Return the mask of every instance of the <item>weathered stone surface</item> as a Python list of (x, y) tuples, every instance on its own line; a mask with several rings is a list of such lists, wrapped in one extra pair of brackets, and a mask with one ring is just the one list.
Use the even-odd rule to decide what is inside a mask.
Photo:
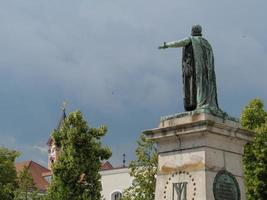
[(190, 200), (214, 200), (213, 189), (213, 182), (216, 175), (220, 170), (226, 170), (233, 174), (239, 184), (241, 196), (241, 200), (245, 200), (245, 193), (243, 181), (243, 166), (242, 162), (243, 146), (252, 139), (254, 133), (241, 129), (238, 122), (224, 119), (205, 113), (197, 114), (174, 118), (167, 118), (160, 122), (159, 128), (148, 130), (144, 132), (148, 138), (155, 140), (158, 146), (159, 156), (158, 171), (156, 189), (156, 196), (155, 200), (162, 200), (166, 199), (171, 200), (178, 200), (177, 195), (183, 197), (185, 191), (183, 190), (186, 186), (186, 197)]

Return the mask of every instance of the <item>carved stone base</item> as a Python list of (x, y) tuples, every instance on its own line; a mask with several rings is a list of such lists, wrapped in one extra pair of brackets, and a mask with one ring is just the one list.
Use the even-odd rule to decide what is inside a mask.
[(241, 129), (239, 122), (228, 120), (205, 113), (198, 113), (191, 115), (177, 115), (174, 117), (164, 118), (160, 123), (159, 128), (143, 131), (147, 137), (156, 141), (159, 154), (159, 158), (156, 188), (156, 195), (155, 200), (216, 200), (238, 199), (246, 200), (245, 195), (243, 175), (243, 166), (242, 162), (243, 148), (246, 143), (252, 139), (254, 133)]

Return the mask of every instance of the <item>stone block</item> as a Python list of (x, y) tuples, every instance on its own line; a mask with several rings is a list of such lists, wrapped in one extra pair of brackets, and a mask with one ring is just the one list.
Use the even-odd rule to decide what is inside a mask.
[(180, 194), (181, 200), (184, 194), (188, 200), (214, 200), (213, 188), (214, 180), (217, 174), (226, 171), (235, 183), (237, 181), (239, 186), (242, 200), (246, 200), (243, 179), (243, 167), (242, 158), (244, 145), (253, 138), (254, 133), (241, 129), (240, 124), (235, 121), (227, 120), (205, 113), (200, 113), (193, 115), (188, 115), (178, 114), (177, 117), (167, 117), (160, 121), (159, 128), (143, 131), (147, 138), (154, 140), (157, 143), (159, 156), (157, 180), (156, 183), (156, 195), (155, 200), (175, 200), (180, 199), (176, 196)]

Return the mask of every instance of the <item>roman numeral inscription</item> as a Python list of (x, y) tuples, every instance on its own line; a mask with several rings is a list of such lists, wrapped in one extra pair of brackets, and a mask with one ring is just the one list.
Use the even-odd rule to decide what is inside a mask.
[(173, 187), (172, 200), (187, 200), (187, 184), (189, 183), (185, 182), (182, 182), (178, 183), (173, 183)]

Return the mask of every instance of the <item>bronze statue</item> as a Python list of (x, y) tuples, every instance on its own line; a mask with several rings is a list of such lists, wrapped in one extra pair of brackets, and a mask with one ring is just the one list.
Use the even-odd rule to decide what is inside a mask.
[(191, 111), (202, 108), (204, 109), (219, 110), (217, 98), (216, 79), (214, 68), (214, 60), (212, 48), (208, 41), (202, 37), (202, 29), (200, 25), (193, 25), (191, 33), (191, 37), (182, 40), (171, 42), (165, 43), (161, 46), (159, 46), (159, 49), (183, 47), (182, 67), (183, 71), (183, 80), (184, 102), (184, 107), (186, 111)]

